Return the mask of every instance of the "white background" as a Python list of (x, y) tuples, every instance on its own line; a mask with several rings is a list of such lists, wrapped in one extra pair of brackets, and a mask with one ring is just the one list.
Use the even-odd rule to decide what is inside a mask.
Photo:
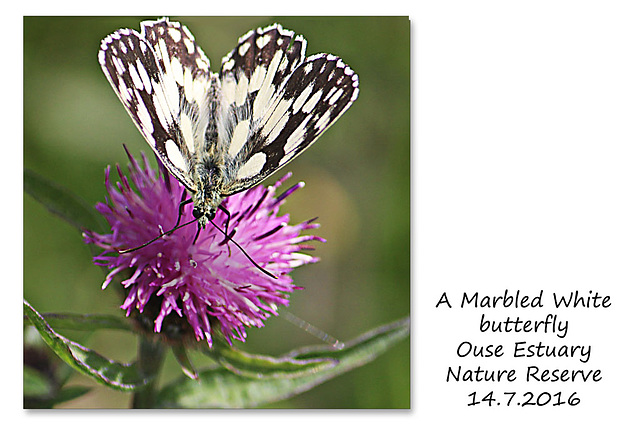
[[(193, 7), (175, 10), (176, 2), (154, 2), (152, 8), (124, 3), (119, 9), (85, 10), (59, 2), (30, 6), (20, 14), (200, 14), (360, 14), (410, 15), (412, 22), (412, 265), (413, 271), (412, 410), (392, 412), (347, 412), (315, 414), (314, 423), (344, 425), (364, 418), (385, 423), (398, 416), (402, 423), (440, 425), (626, 425), (637, 425), (638, 327), (640, 268), (640, 17), (636, 2), (602, 1), (467, 1), (395, 2), (379, 5), (330, 1), (269, 4), (250, 1), (236, 4), (193, 2)], [(518, 339), (544, 340), (545, 336), (490, 336), (476, 332), (481, 310), (434, 309), (444, 290), (457, 302), (463, 291), (498, 295), (507, 289), (533, 294), (592, 290), (611, 295), (613, 307), (606, 310), (564, 310), (556, 312), (571, 324), (567, 344), (592, 344), (592, 359), (584, 368), (603, 369), (604, 380), (596, 384), (553, 384), (531, 387), (520, 381), (511, 385), (445, 383), (447, 366), (523, 367), (530, 363), (512, 360), (461, 360), (454, 355), (461, 340), (508, 344)], [(21, 80), (21, 15), (6, 18), (12, 24), (5, 32), (5, 56), (16, 60), (3, 62), (2, 81), (13, 89), (5, 100), (12, 132), (4, 146), (17, 149), (6, 157), (1, 181), (15, 189), (4, 199), (18, 206), (22, 190), (15, 182), (20, 171), (21, 108), (12, 101), (22, 99), (17, 82)], [(582, 401), (577, 407), (467, 407), (467, 394), (473, 391), (577, 391)], [(296, 424), (311, 412), (283, 416), (283, 411), (246, 411), (241, 414), (267, 425)], [(19, 207), (5, 223), (6, 244), (19, 264), (21, 235)], [(240, 411), (201, 411), (188, 413), (211, 422), (237, 422)], [(162, 412), (162, 417), (145, 411), (134, 414), (142, 422), (181, 422), (186, 413)], [(47, 415), (21, 412), (26, 423), (68, 423), (58, 411), (54, 420), (42, 419)], [(524, 317), (542, 318), (553, 309), (517, 312)], [(17, 346), (6, 366), (20, 366), (22, 360)], [(8, 406), (20, 410), (22, 405), (20, 393), (13, 393)], [(110, 417), (133, 413), (110, 411), (100, 425), (113, 422)], [(491, 310), (492, 317), (501, 318), (514, 311)], [(81, 411), (72, 417), (93, 417), (97, 412)], [(561, 361), (542, 361), (537, 364), (562, 366)], [(21, 380), (19, 369), (13, 369), (17, 387)], [(18, 306), (18, 289), (10, 307)], [(17, 307), (12, 319), (21, 315)], [(579, 361), (569, 365), (581, 369)]]
[[(436, 2), (414, 25), (413, 68), (414, 110), (413, 158), (414, 317), (414, 405), (432, 425), (637, 425), (638, 345), (640, 260), (640, 18), (632, 2), (494, 1), (490, 2)], [(586, 364), (565, 359), (514, 359), (510, 354), (498, 360), (456, 357), (457, 344), (467, 340), (480, 344), (503, 344), (510, 350), (515, 341), (592, 345), (591, 360)], [(568, 336), (561, 341), (550, 334), (482, 334), (477, 329), (481, 312), (499, 320), (510, 316), (542, 321), (551, 312), (570, 322)], [(459, 309), (461, 292), (500, 295), (507, 289), (533, 295), (544, 289), (544, 309)], [(528, 364), (551, 368), (602, 369), (603, 380), (597, 383), (526, 383), (523, 378)], [(446, 383), (447, 367), (460, 365), (470, 368), (517, 369), (519, 380), (514, 383)], [(504, 391), (562, 392), (565, 399), (575, 390), (582, 401), (578, 406), (505, 407)], [(611, 309), (554, 310), (551, 293), (565, 294), (573, 290), (611, 295)], [(492, 390), (503, 405), (467, 407), (469, 393), (476, 391), (481, 396)], [(435, 309), (435, 305), (444, 290), (457, 307)]]

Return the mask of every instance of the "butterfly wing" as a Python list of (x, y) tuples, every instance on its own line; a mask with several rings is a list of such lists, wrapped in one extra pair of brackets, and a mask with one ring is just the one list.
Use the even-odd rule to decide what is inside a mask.
[(200, 48), (196, 45), (193, 37), (186, 27), (166, 19), (147, 21), (141, 24), (141, 33), (130, 29), (122, 29), (103, 39), (99, 53), (99, 62), (111, 85), (145, 139), (170, 172), (190, 190), (195, 191), (195, 185), (191, 172), (197, 151), (203, 148), (207, 131), (211, 132), (209, 124), (212, 120), (211, 106), (216, 86), (220, 86), (215, 75), (210, 72), (209, 61)]
[(230, 176), (221, 190), (223, 195), (231, 195), (251, 187), (281, 168), (307, 148), (349, 108), (358, 95), (358, 76), (338, 57), (327, 54), (320, 54), (304, 59), (306, 42), (302, 36), (294, 37), (294, 33), (277, 25), (252, 31), (240, 38), (238, 46), (224, 58), (220, 75), (221, 89), (219, 121), (227, 131), (225, 168)]

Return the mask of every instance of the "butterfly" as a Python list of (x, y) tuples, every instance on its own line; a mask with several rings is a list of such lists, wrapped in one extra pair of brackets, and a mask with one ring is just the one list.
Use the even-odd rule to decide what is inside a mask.
[(305, 58), (306, 39), (276, 24), (250, 31), (240, 38), (236, 47), (223, 58), (220, 72), (212, 73), (209, 60), (185, 25), (164, 19), (141, 22), (141, 32), (131, 29), (121, 29), (103, 39), (99, 51), (98, 60), (109, 82), (140, 132), (169, 172), (175, 176), (191, 194), (193, 213), (200, 229), (213, 220), (224, 198), (255, 186), (288, 163), (306, 149), (353, 104), (359, 93), (358, 75), (338, 57), (330, 54), (316, 54)]

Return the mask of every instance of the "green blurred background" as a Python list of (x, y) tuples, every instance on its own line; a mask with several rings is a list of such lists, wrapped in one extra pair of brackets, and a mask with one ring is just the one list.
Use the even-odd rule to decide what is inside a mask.
[[(322, 226), (317, 232), (329, 241), (318, 245), (314, 254), (323, 258), (320, 263), (299, 268), (294, 274), (295, 283), (306, 288), (293, 294), (289, 311), (343, 341), (410, 313), (410, 26), (408, 17), (170, 17), (187, 25), (217, 71), (221, 58), (236, 45), (237, 38), (253, 28), (277, 22), (308, 39), (307, 55), (324, 51), (340, 56), (360, 77), (360, 96), (350, 110), (307, 152), (266, 183), (271, 183), (287, 171), (295, 173), (289, 184), (302, 179), (308, 185), (289, 199), (283, 208), (296, 223), (318, 216)], [(123, 143), (134, 153), (152, 153), (113, 92), (96, 61), (100, 39), (122, 27), (139, 29), (139, 21), (155, 17), (24, 17), (24, 166), (66, 187), (92, 205), (105, 198), (104, 169), (109, 164), (126, 164)], [(103, 272), (92, 264), (90, 252), (75, 229), (52, 215), (27, 195), (24, 199), (24, 296), (39, 312), (59, 312), (123, 314), (115, 287), (102, 291)], [(376, 360), (287, 401), (268, 406), (275, 408), (410, 408), (410, 343), (407, 339)], [(277, 355), (302, 345), (319, 344), (318, 340), (282, 318), (269, 319), (265, 328), (249, 330), (247, 342), (235, 344), (246, 351)], [(105, 331), (91, 336), (69, 333), (71, 337), (115, 360), (128, 361), (135, 359), (136, 341), (131, 335)], [(63, 407), (128, 408), (130, 395), (95, 385), (95, 390)], [(168, 356), (162, 378), (166, 382), (182, 374), (172, 356)], [(77, 374), (71, 383), (94, 385), (91, 381)]]

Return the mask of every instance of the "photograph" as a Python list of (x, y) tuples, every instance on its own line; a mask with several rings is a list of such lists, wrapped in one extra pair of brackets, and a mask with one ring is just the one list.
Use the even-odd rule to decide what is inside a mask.
[(411, 21), (407, 16), (22, 16), (23, 116), (23, 409), (412, 409), (411, 306), (412, 231), (411, 226)]

